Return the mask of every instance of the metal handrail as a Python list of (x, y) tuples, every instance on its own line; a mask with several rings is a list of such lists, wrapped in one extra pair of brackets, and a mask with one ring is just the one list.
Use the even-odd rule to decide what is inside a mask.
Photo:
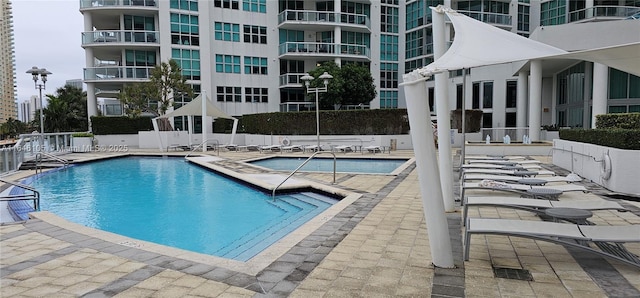
[(216, 139), (213, 140), (206, 140), (194, 147), (185, 157), (185, 159), (188, 157), (198, 149), (201, 148), (204, 144), (209, 142), (210, 141), (215, 141), (214, 146), (215, 144), (214, 151), (216, 151), (218, 156), (219, 156), (219, 147), (220, 145), (218, 140)]
[(39, 211), (40, 209), (39, 198), (40, 200), (40, 193), (34, 188), (30, 186), (10, 181), (4, 179), (0, 179), (0, 183), (1, 182), (8, 184), (33, 192), (33, 197), (29, 197), (20, 195), (14, 196), (8, 196), (0, 197), (0, 201), (6, 201), (27, 200), (33, 200), (34, 202), (34, 210)]
[(43, 160), (43, 156), (53, 159), (59, 162), (63, 163), (63, 168), (65, 168), (68, 166), (69, 162), (68, 160), (64, 159), (49, 153), (45, 152), (40, 152), (36, 154), (35, 162), (36, 160), (36, 164), (35, 169), (37, 174), (39, 168), (41, 173), (43, 171), (42, 170), (40, 166)]
[(336, 156), (333, 152), (329, 151), (319, 151), (314, 153), (306, 160), (299, 166), (294, 170), (279, 184), (275, 187), (274, 188), (272, 192), (272, 200), (275, 200), (275, 194), (277, 189), (281, 186), (291, 177), (299, 170), (318, 154), (324, 153), (328, 153), (332, 155), (333, 155), (334, 160), (333, 167), (333, 184), (337, 183), (336, 182), (336, 160), (337, 160)]

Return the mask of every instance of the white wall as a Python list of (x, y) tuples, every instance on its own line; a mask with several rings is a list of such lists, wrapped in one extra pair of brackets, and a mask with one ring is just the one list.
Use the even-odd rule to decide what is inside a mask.
[[(640, 150), (625, 150), (589, 144), (557, 139), (553, 141), (553, 164), (557, 165), (573, 172), (584, 178), (592, 181), (612, 191), (629, 194), (640, 195), (640, 183), (638, 183), (638, 170), (640, 167)], [(608, 179), (604, 179), (602, 171), (603, 157), (606, 152), (608, 152), (611, 160), (611, 175)]]

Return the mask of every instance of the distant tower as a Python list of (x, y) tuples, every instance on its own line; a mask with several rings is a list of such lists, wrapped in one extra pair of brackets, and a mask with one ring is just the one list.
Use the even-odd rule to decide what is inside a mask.
[(19, 103), (19, 111), (18, 120), (23, 121), (21, 122), (27, 123), (33, 120), (33, 115), (34, 111), (32, 109), (33, 106), (31, 105), (30, 101), (23, 101)]
[(8, 118), (17, 118), (16, 92), (15, 79), (15, 71), (14, 67), (15, 61), (13, 35), (13, 26), (11, 1), (7, 0), (0, 0), (0, 52), (3, 52), (0, 56), (0, 123), (6, 122)]
[(72, 86), (77, 88), (81, 90), (83, 90), (83, 83), (82, 79), (75, 79), (71, 80), (66, 80), (65, 85), (66, 86)]

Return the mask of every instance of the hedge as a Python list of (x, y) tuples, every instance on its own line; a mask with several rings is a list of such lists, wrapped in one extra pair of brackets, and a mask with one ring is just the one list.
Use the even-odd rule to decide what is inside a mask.
[(596, 129), (609, 129), (613, 128), (626, 129), (640, 129), (640, 113), (617, 113), (613, 114), (602, 114), (596, 116)]
[(128, 134), (136, 134), (140, 131), (150, 131), (154, 129), (150, 117), (144, 117), (132, 118), (123, 116), (119, 117), (91, 116), (92, 132), (96, 135)]
[(640, 150), (640, 129), (621, 129), (618, 128), (614, 129), (563, 129), (559, 131), (559, 135), (560, 139), (593, 144), (610, 147), (621, 149), (636, 150)]

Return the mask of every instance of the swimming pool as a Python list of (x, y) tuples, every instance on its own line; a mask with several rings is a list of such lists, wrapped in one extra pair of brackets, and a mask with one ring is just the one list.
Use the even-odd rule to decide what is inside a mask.
[(41, 195), (41, 210), (51, 212), (72, 222), (134, 238), (193, 251), (242, 261), (246, 261), (335, 203), (335, 199), (310, 192), (280, 195), (273, 201), (269, 193), (265, 193), (234, 180), (190, 163), (180, 158), (126, 157), (77, 165), (61, 171), (56, 171), (26, 182), (38, 189)]
[[(390, 174), (397, 170), (403, 165), (407, 163), (408, 159), (390, 159), (368, 158), (336, 158), (336, 172), (347, 173), (362, 173), (385, 174)], [(248, 163), (258, 166), (274, 170), (283, 171), (293, 171), (305, 161), (307, 157), (271, 157), (269, 158), (251, 161)], [(333, 172), (333, 166), (334, 158), (317, 157), (309, 161), (306, 165), (301, 168), (301, 171), (314, 172)]]

